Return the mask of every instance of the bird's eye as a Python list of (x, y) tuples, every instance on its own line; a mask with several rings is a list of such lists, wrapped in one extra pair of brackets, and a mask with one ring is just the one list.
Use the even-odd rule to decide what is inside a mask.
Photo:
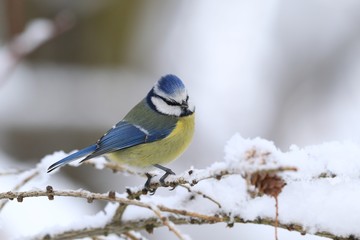
[(174, 100), (172, 99), (165, 98), (161, 96), (157, 95), (157, 97), (163, 100), (167, 105), (174, 106), (179, 106), (182, 104), (180, 104)]

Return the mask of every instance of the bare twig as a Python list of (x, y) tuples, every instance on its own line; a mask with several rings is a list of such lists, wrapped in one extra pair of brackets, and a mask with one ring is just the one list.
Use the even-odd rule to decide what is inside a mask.
[(278, 240), (278, 227), (279, 219), (278, 221), (279, 215), (279, 209), (278, 196), (276, 196), (275, 199), (275, 207), (276, 211), (275, 216), (275, 227), (274, 225), (275, 233), (275, 240)]
[(0, 171), (0, 176), (3, 176), (16, 175), (20, 174), (26, 171), (28, 171), (27, 169), (23, 170), (25, 169), (8, 169), (6, 170)]
[(185, 240), (185, 238), (181, 233), (175, 226), (168, 218), (162, 215), (160, 209), (156, 206), (152, 205), (151, 208), (151, 209), (155, 214), (163, 223), (164, 225), (168, 227), (168, 229), (174, 233), (180, 240)]
[[(12, 190), (13, 191), (17, 191), (23, 186), (27, 183), (34, 178), (39, 175), (39, 174), (38, 170), (34, 169), (33, 169), (28, 176), (22, 179), (21, 180)], [(7, 201), (4, 201), (0, 202), (0, 211), (4, 208), (7, 203)]]
[(120, 203), (112, 219), (114, 222), (118, 221), (116, 222), (121, 222), (122, 216), (125, 210), (128, 205), (124, 204), (122, 204)]
[[(125, 166), (114, 162), (107, 161), (107, 162), (102, 163), (102, 166), (100, 167), (105, 168), (111, 170), (115, 173), (119, 172), (134, 175), (146, 177), (145, 173), (141, 173), (139, 172), (133, 171)], [(96, 168), (98, 167), (98, 164), (95, 159), (91, 159), (86, 161), (85, 161), (81, 164), (87, 164), (92, 166)]]
[(126, 232), (121, 235), (124, 235), (127, 239), (132, 240), (144, 240), (146, 239), (142, 236), (138, 237), (137, 235), (139, 235), (139, 233), (135, 233), (132, 231), (128, 231), (130, 232)]
[(22, 181), (18, 183), (13, 189), (13, 191), (17, 191), (23, 186), (27, 183), (34, 178), (39, 175), (39, 171), (35, 169), (28, 175), (28, 176), (21, 180)]
[[(72, 28), (74, 24), (73, 16), (65, 12), (61, 12), (52, 20), (35, 20), (29, 23), (26, 29), (16, 37), (10, 42), (0, 49), (0, 60), (2, 57), (2, 62), (3, 66), (0, 70), (0, 85), (4, 84), (5, 81), (10, 73), (14, 70), (18, 63), (28, 55), (33, 52), (41, 46), (57, 37)], [(40, 25), (38, 22), (42, 21)]]
[(220, 208), (222, 207), (220, 203), (211, 197), (206, 194), (202, 193), (204, 192), (198, 191), (191, 189), (192, 188), (186, 185), (182, 184), (180, 185), (178, 185), (188, 190), (188, 192), (194, 193), (198, 195), (202, 196), (202, 197), (207, 199), (214, 203)]

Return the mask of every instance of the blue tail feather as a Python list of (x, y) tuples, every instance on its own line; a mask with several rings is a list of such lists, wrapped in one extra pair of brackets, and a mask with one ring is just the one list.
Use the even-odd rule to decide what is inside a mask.
[(49, 167), (47, 171), (48, 173), (59, 167), (71, 162), (80, 158), (88, 155), (92, 153), (96, 150), (96, 144), (89, 146), (74, 153), (56, 162)]

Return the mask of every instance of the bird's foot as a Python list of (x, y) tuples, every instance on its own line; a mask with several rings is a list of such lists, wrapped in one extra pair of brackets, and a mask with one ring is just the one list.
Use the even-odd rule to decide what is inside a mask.
[[(166, 172), (165, 173), (165, 174), (161, 177), (159, 181), (161, 186), (166, 187), (170, 186), (169, 185), (165, 183), (166, 178), (170, 175), (175, 175), (175, 173), (170, 169), (158, 164), (154, 164), (153, 166), (158, 168)], [(156, 188), (151, 188), (151, 180), (153, 177), (154, 176), (149, 173), (146, 173), (147, 179), (147, 180), (145, 183), (144, 187), (146, 191), (150, 192), (150, 195), (154, 195), (156, 191)], [(174, 190), (176, 186), (174, 186), (169, 190)]]
[(170, 175), (174, 175), (176, 174), (169, 169), (171, 172), (167, 172), (161, 177), (159, 181), (161, 185), (161, 186), (166, 187), (170, 186), (169, 185), (165, 183), (165, 179)]
[(151, 180), (153, 177), (154, 176), (148, 173), (145, 173), (147, 177), (147, 179), (144, 185), (145, 190), (149, 192), (151, 194), (149, 195), (154, 195), (156, 191), (156, 188), (151, 188)]
[[(170, 169), (158, 164), (155, 164), (154, 166), (166, 172), (165, 173), (162, 177), (161, 177), (159, 181), (160, 181), (161, 186), (166, 187), (170, 186), (169, 185), (165, 183), (165, 179), (170, 175), (175, 175), (175, 173)], [(172, 190), (175, 188), (171, 189)]]

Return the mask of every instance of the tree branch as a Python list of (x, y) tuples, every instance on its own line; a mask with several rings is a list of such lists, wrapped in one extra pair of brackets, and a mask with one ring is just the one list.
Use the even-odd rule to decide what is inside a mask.
[(20, 61), (33, 52), (41, 46), (57, 37), (72, 28), (74, 24), (74, 17), (65, 12), (61, 12), (52, 20), (40, 20), (38, 19), (34, 20), (27, 25), (26, 29), (11, 41), (4, 46), (5, 47), (0, 48), (0, 57), (2, 64), (0, 71), (0, 86), (4, 84), (6, 79), (9, 75), (15, 68)]
[[(35, 169), (30, 170), (28, 176), (24, 176), (26, 177), (22, 179), (20, 179), (20, 182), (11, 190), (13, 191), (17, 191), (23, 186), (34, 178), (39, 175), (39, 171), (35, 168)], [(1, 202), (0, 203), (0, 211), (4, 208), (7, 202), (5, 201)]]
[[(132, 240), (142, 238), (136, 231), (143, 230), (151, 232), (156, 228), (163, 226), (167, 227), (179, 239), (188, 238), (178, 230), (176, 225), (185, 224), (205, 224), (226, 223), (228, 227), (232, 227), (235, 223), (247, 223), (267, 225), (277, 227), (304, 234), (308, 233), (339, 240), (359, 240), (358, 230), (353, 225), (336, 225), (335, 219), (357, 222), (358, 216), (351, 213), (357, 208), (356, 202), (352, 203), (350, 199), (356, 199), (360, 192), (356, 187), (360, 181), (358, 174), (352, 173), (360, 171), (360, 167), (357, 162), (350, 162), (350, 168), (336, 168), (339, 163), (329, 161), (328, 146), (324, 145), (326, 150), (317, 149), (313, 155), (313, 147), (309, 150), (294, 150), (289, 154), (283, 154), (272, 145), (260, 139), (252, 140), (235, 139), (238, 145), (234, 145), (225, 161), (213, 163), (209, 168), (197, 170), (192, 169), (175, 176), (169, 176), (166, 180), (166, 185), (173, 188), (180, 186), (173, 194), (165, 196), (158, 195), (152, 196), (141, 186), (126, 189), (125, 193), (119, 194), (112, 191), (105, 193), (95, 193), (83, 190), (74, 191), (70, 190), (63, 191), (55, 190), (49, 185), (46, 190), (26, 191), (11, 191), (0, 193), (0, 200), (8, 202), (15, 199), (19, 202), (23, 202), (27, 198), (46, 197), (50, 200), (60, 197), (82, 198), (89, 203), (97, 200), (109, 202), (101, 213), (101, 222), (97, 221), (93, 222), (90, 217), (88, 225), (73, 225), (74, 229), (69, 228), (64, 231), (52, 231), (45, 235), (34, 236), (34, 238), (53, 239), (92, 237), (93, 239), (110, 234), (115, 234)], [(34, 179), (32, 173), (38, 172), (42, 180), (47, 179), (44, 175), (51, 158), (46, 158), (34, 169), (25, 173), (18, 181), (29, 185), (29, 181)], [(90, 163), (98, 169), (109, 168), (113, 170), (129, 172), (125, 169), (98, 159), (98, 162)], [(322, 206), (322, 201), (327, 201), (326, 205), (331, 214), (322, 211), (322, 215), (315, 219), (313, 217)], [(152, 189), (163, 188), (158, 180), (159, 176), (155, 176), (150, 183)], [(338, 201), (341, 197), (348, 206), (340, 211), (335, 211), (334, 206), (338, 206)], [(311, 198), (304, 198), (303, 209), (295, 209), (298, 205), (298, 196), (307, 196), (311, 194)], [(305, 158), (309, 157), (310, 164), (314, 162), (314, 156), (320, 160), (310, 170)], [(360, 152), (354, 151), (351, 159), (360, 159)], [(343, 148), (345, 153), (355, 147), (351, 145)], [(339, 151), (335, 156), (342, 156)], [(295, 164), (287, 167), (288, 163)], [(330, 152), (334, 152), (333, 145)], [(326, 171), (326, 175), (320, 174)]]
[[(137, 231), (140, 230), (146, 230), (150, 232), (155, 228), (163, 226), (165, 221), (172, 221), (170, 222), (177, 225), (188, 224), (213, 224), (222, 222), (227, 223), (230, 228), (235, 223), (244, 223), (259, 224), (279, 227), (291, 231), (296, 231), (304, 235), (308, 233), (301, 224), (293, 224), (277, 223), (275, 219), (265, 218), (258, 218), (254, 220), (245, 220), (240, 216), (229, 216), (229, 213), (219, 210), (212, 215), (189, 211), (182, 209), (169, 208), (163, 205), (156, 205), (156, 206), (135, 200), (114, 196), (110, 193), (94, 193), (82, 190), (76, 191), (68, 190), (70, 191), (49, 191), (49, 186), (47, 191), (42, 191), (4, 192), (0, 193), (0, 199), (17, 199), (18, 202), (22, 202), (25, 198), (36, 197), (47, 197), (52, 200), (55, 196), (60, 197), (71, 197), (96, 200), (120, 203), (119, 207), (111, 221), (103, 227), (95, 228), (76, 229), (57, 234), (52, 236), (46, 235), (41, 238), (50, 240), (79, 238), (113, 234), (124, 234), (131, 230)], [(125, 221), (121, 220), (122, 215), (125, 208), (130, 205), (146, 208), (153, 211), (157, 217), (151, 217), (143, 219), (131, 220)], [(320, 231), (311, 234), (338, 240), (358, 240), (358, 238), (351, 236), (345, 237), (337, 236), (331, 233), (324, 231)], [(183, 235), (177, 231), (176, 235), (183, 240)], [(169, 222), (165, 224), (175, 233), (173, 226), (168, 226)], [(166, 217), (161, 213), (167, 213)]]
[[(169, 176), (165, 182), (167, 186), (174, 188), (178, 186), (187, 186), (185, 185), (193, 186), (204, 180), (212, 179), (221, 180), (223, 177), (231, 175), (239, 175), (243, 174), (243, 170), (236, 168), (228, 169), (224, 168), (220, 168), (215, 171), (208, 171), (207, 169), (201, 170), (196, 170), (192, 169), (180, 175), (174, 176)], [(140, 195), (145, 195), (149, 192), (142, 187), (137, 187), (135, 188), (127, 188), (126, 190), (129, 199), (140, 199)], [(288, 171), (294, 171), (298, 170), (294, 167), (277, 167), (279, 168), (270, 169), (266, 170), (267, 173), (272, 174)], [(156, 190), (160, 187), (163, 187), (158, 179), (152, 179), (150, 184), (150, 188)], [(203, 196), (207, 199), (208, 197)]]

